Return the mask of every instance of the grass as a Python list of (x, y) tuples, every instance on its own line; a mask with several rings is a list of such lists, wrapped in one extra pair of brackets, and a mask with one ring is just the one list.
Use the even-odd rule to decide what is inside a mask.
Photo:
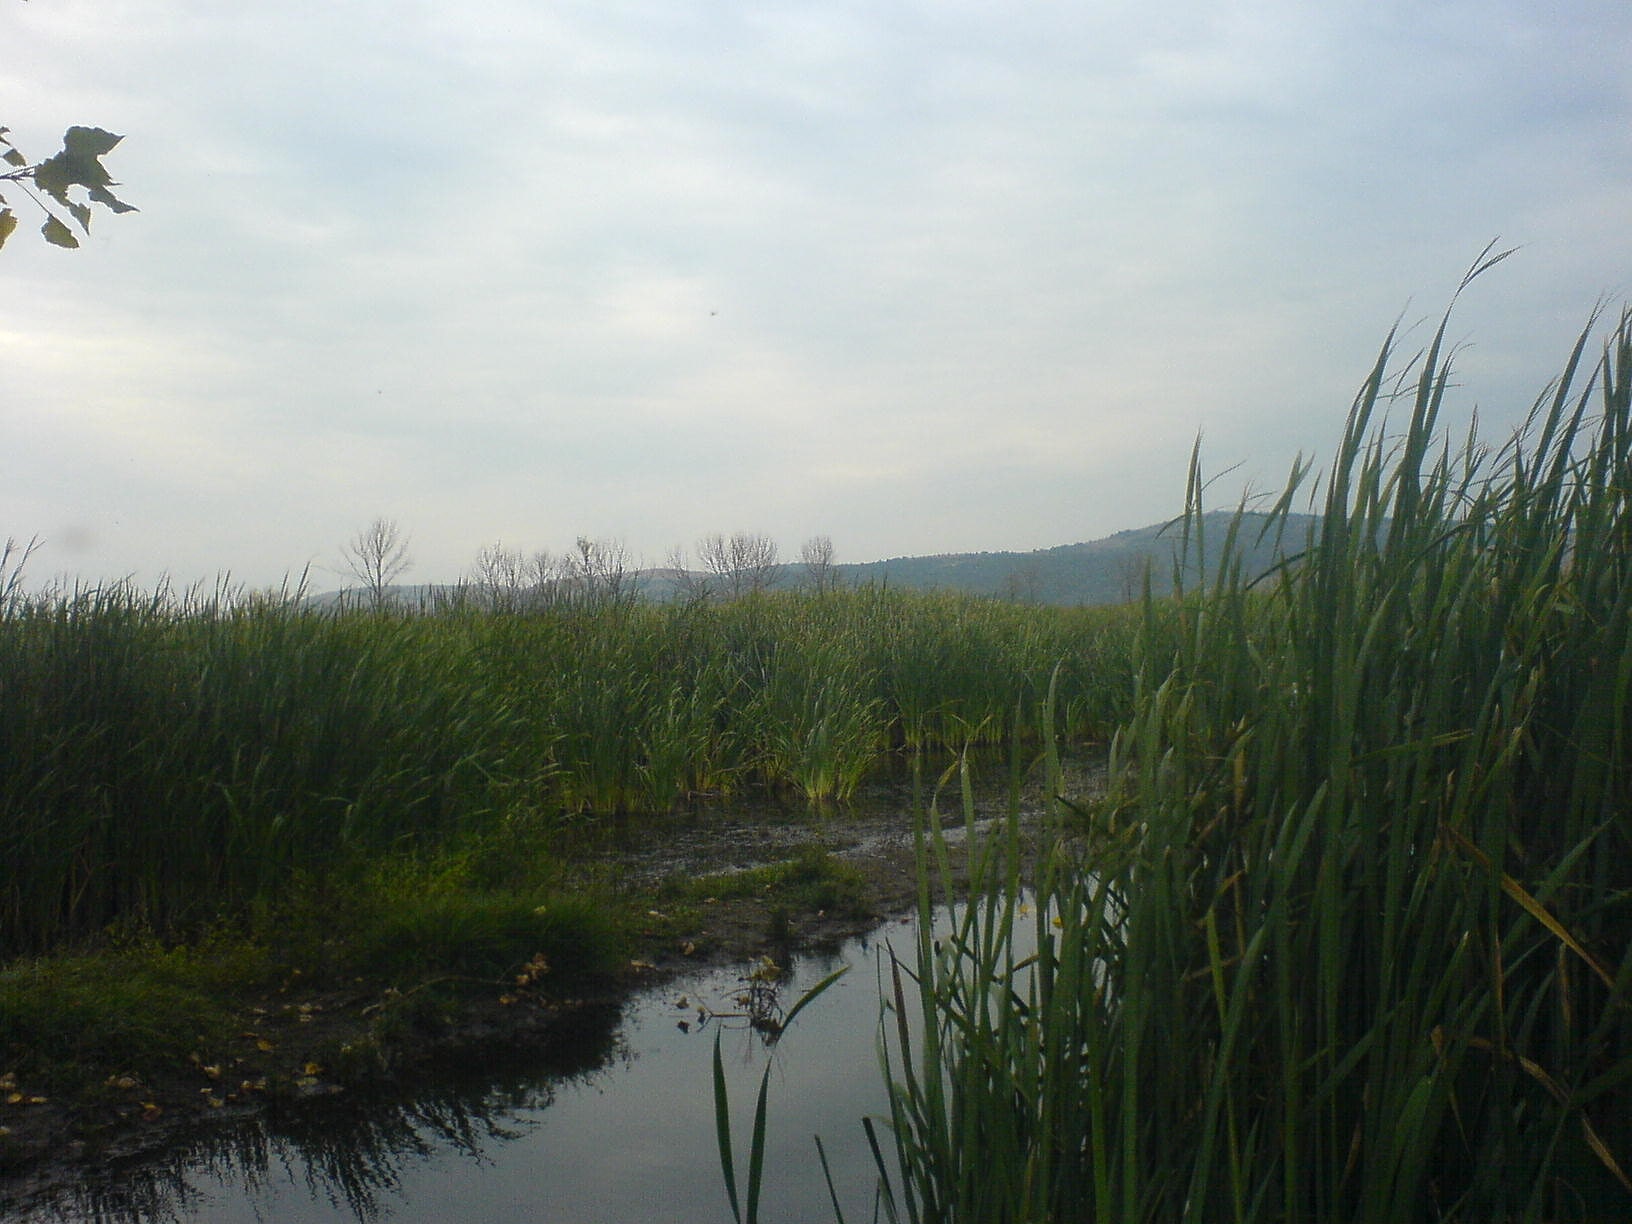
[[(935, 840), (923, 851), (924, 929), (914, 955), (893, 969), (885, 1030), (891, 1115), (872, 1123), (886, 1218), (917, 1221), (1612, 1221), (1632, 1216), (1632, 774), (1627, 771), (1632, 649), (1632, 323), (1622, 316), (1590, 370), (1590, 327), (1519, 433), (1496, 447), (1445, 438), (1439, 422), (1451, 378), (1442, 325), (1422, 354), (1401, 365), (1392, 334), (1357, 397), (1324, 486), (1312, 493), (1300, 464), (1262, 530), (1283, 530), (1287, 512), (1307, 495), (1320, 516), (1285, 571), (1254, 585), (1237, 564), (1241, 516), (1207, 579), (1170, 602), (1146, 598), (1132, 709), (1112, 740), (1110, 796), (1053, 852), (1029, 903), (999, 843), (985, 870), (984, 891), (944, 940), (928, 936)], [(1182, 532), (1203, 531), (1199, 460)]]
[(673, 883), (664, 892), (680, 902), (698, 903), (775, 895), (779, 905), (808, 913), (856, 914), (862, 906), (863, 877), (857, 869), (837, 859), (818, 846), (802, 847), (791, 860), (743, 870), (712, 874)]

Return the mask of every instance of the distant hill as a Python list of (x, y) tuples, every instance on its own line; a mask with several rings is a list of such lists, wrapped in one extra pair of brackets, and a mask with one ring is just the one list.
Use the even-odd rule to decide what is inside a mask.
[[(1042, 604), (1077, 605), (1125, 602), (1139, 594), (1148, 564), (1156, 591), (1170, 590), (1182, 539), (1180, 527), (1154, 523), (1096, 540), (1025, 552), (954, 553), (835, 565), (834, 569), (842, 586), (878, 585), (901, 589), (951, 591)], [(1259, 538), (1272, 519), (1262, 514), (1244, 515), (1237, 548), (1252, 576), (1265, 572), (1280, 559), (1275, 537)], [(1217, 511), (1203, 516), (1200, 534), (1204, 552), (1192, 538), (1186, 580), (1192, 583), (1202, 571), (1210, 573), (1235, 512)], [(676, 598), (697, 576), (670, 569), (649, 569), (627, 576), (641, 597), (661, 602)], [(433, 606), (458, 592), (455, 586), (426, 584), (391, 588), (393, 599), (411, 606)], [(1291, 554), (1300, 549), (1314, 518), (1290, 513), (1284, 520), (1285, 547)], [(365, 597), (357, 593), (326, 592), (309, 597), (314, 606), (332, 606), (343, 598), (361, 604)], [(798, 564), (780, 566), (777, 589), (798, 586), (805, 575)]]
[[(1183, 541), (1179, 525), (1151, 524), (1097, 540), (1026, 552), (989, 552), (907, 557), (837, 567), (846, 584), (885, 583), (896, 588), (952, 590), (1039, 603), (1073, 605), (1124, 602), (1140, 593), (1146, 566), (1151, 566), (1153, 585), (1159, 591), (1171, 589), (1174, 565)], [(1274, 538), (1259, 539), (1270, 518), (1265, 514), (1247, 514), (1243, 520), (1237, 549), (1253, 577), (1268, 570), (1280, 557)], [(1204, 569), (1210, 573), (1235, 512), (1217, 511), (1204, 516), (1200, 533), (1205, 556), (1193, 538), (1186, 581), (1193, 581)], [(1285, 517), (1284, 536), (1286, 549), (1294, 553), (1301, 547), (1313, 517), (1293, 514)]]

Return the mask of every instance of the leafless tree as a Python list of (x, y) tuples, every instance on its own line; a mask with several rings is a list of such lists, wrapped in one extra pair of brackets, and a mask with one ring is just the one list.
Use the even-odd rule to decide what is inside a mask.
[(1126, 557), (1117, 563), (1117, 574), (1121, 598), (1124, 603), (1132, 603), (1141, 598), (1152, 569), (1151, 560), (1147, 557)]
[(1002, 586), (1002, 597), (1014, 602), (1034, 605), (1040, 603), (1043, 584), (1042, 569), (1036, 561), (1027, 561), (1018, 564), (1005, 575)]
[(714, 585), (711, 574), (691, 569), (689, 560), (683, 547), (677, 545), (670, 550), (667, 560), (668, 568), (672, 571), (675, 597), (683, 603), (690, 604), (704, 603), (712, 597)]
[(804, 542), (801, 548), (801, 560), (807, 585), (816, 592), (820, 593), (836, 589), (838, 582), (834, 547), (830, 537), (824, 534), (812, 537)]
[(557, 558), (547, 550), (540, 550), (529, 555), (496, 543), (481, 549), (464, 581), (468, 590), (482, 606), (498, 612), (537, 611), (569, 596), (569, 577), (563, 570), (570, 558)]
[(341, 558), (345, 571), (358, 580), (376, 610), (384, 606), (390, 586), (411, 567), (408, 539), (394, 520), (378, 516), (342, 547)]
[(525, 575), (526, 562), (520, 551), (507, 548), (497, 542), (479, 550), (467, 580), (471, 590), (481, 606), (496, 612), (515, 611), (523, 598), (526, 584)]
[(774, 584), (779, 573), (777, 546), (770, 537), (758, 533), (735, 532), (729, 538), (717, 532), (705, 537), (698, 542), (699, 557), (707, 571), (718, 579), (725, 593), (734, 598), (764, 591)]
[(561, 567), (571, 598), (586, 607), (598, 608), (626, 606), (633, 603), (637, 595), (634, 577), (628, 566), (627, 552), (622, 544), (616, 541), (578, 537), (573, 553), (565, 558)]

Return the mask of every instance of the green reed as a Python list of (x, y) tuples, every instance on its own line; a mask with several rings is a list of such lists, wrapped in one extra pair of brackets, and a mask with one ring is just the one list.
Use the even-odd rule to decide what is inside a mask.
[[(1173, 1221), (1621, 1220), (1632, 1214), (1632, 774), (1627, 770), (1632, 651), (1632, 322), (1623, 316), (1588, 375), (1589, 329), (1522, 429), (1500, 446), (1446, 439), (1439, 422), (1450, 379), (1443, 325), (1399, 375), (1393, 334), (1357, 398), (1298, 560), (1264, 582), (1249, 583), (1237, 562), (1248, 531), (1279, 531), (1308, 488), (1300, 464), (1267, 521), (1239, 515), (1204, 583), (1172, 600), (1147, 599), (1134, 709), (1112, 742), (1110, 798), (1044, 859), (1029, 913), (1001, 856), (951, 937), (922, 939), (893, 977), (886, 1033), (893, 1106), (877, 1149), (889, 1219)], [(1198, 462), (1182, 532), (1202, 532)]]
[[(988, 601), (866, 591), (760, 597), (729, 604), (662, 607), (622, 602), (495, 611), (467, 600), (430, 611), (315, 611), (294, 599), (150, 592), (119, 585), (31, 598), (14, 589), (0, 604), (0, 884), (0, 959), (126, 923), (168, 929), (268, 905), (295, 879), (347, 881), (384, 854), (449, 852), (502, 826), (537, 828), (615, 811), (652, 811), (749, 788), (842, 802), (898, 745), (963, 745), (971, 727), (1009, 728), (1017, 698), (1047, 681), (1052, 658), (1071, 649), (1088, 658), (1108, 619), (1130, 620), (1126, 610), (1021, 609)], [(1077, 684), (1085, 713), (1126, 681), (1096, 679), (1090, 667)], [(938, 672), (927, 683), (903, 672), (904, 641)], [(1087, 713), (1060, 732), (1081, 741), (1095, 732)], [(1110, 677), (1127, 676), (1127, 654), (1099, 664)]]

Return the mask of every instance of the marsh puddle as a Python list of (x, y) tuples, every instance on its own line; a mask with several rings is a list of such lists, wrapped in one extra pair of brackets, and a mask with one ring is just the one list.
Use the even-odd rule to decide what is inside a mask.
[[(715, 1132), (711, 1057), (719, 1033), (743, 1166), (760, 1075), (771, 1064), (763, 1218), (783, 1224), (834, 1219), (814, 1136), (821, 1135), (841, 1204), (850, 1218), (871, 1219), (876, 1172), (860, 1120), (888, 1109), (879, 1067), (880, 975), (890, 945), (910, 959), (915, 928), (894, 919), (830, 950), (794, 956), (778, 988), (783, 1007), (842, 965), (852, 966), (777, 1042), (767, 1041), (742, 1012), (748, 964), (679, 977), (617, 1005), (577, 1013), (549, 1049), (480, 1051), (422, 1077), (399, 1095), (341, 1094), (181, 1134), (163, 1155), (106, 1163), (92, 1178), (25, 1203), (0, 1197), (0, 1217), (30, 1224), (160, 1224), (166, 1222), (317, 1224), (323, 1222), (604, 1224), (729, 1218)], [(737, 869), (774, 861), (815, 839), (842, 856), (911, 841), (901, 788), (890, 786), (830, 822), (801, 810), (785, 817), (728, 810), (609, 828), (602, 854), (630, 879)], [(976, 820), (1004, 809), (1001, 795), (977, 803)], [(1032, 817), (1041, 809), (1033, 800), (1021, 806)]]
[[(720, 1032), (739, 1147), (746, 1148), (753, 1102), (767, 1059), (772, 1063), (764, 1218), (779, 1222), (833, 1218), (812, 1135), (821, 1134), (844, 1206), (868, 1215), (875, 1174), (859, 1120), (886, 1107), (877, 1061), (879, 1001), (876, 967), (886, 939), (910, 956), (911, 925), (893, 923), (828, 953), (798, 956), (780, 989), (788, 1002), (842, 964), (855, 966), (771, 1045), (750, 1025), (741, 1004), (746, 967), (678, 979), (602, 1014), (582, 1016), (570, 1048), (525, 1060), (488, 1055), (417, 1086), (412, 1099), (341, 1097), (296, 1106), (183, 1139), (165, 1158), (105, 1167), (96, 1178), (47, 1200), (14, 1207), (17, 1220), (145, 1224), (162, 1221), (265, 1222), (292, 1224), (338, 1221), (449, 1222), (716, 1220), (729, 1216), (716, 1148), (711, 1066), (716, 1031)], [(698, 1020), (698, 1008), (734, 1014)]]

